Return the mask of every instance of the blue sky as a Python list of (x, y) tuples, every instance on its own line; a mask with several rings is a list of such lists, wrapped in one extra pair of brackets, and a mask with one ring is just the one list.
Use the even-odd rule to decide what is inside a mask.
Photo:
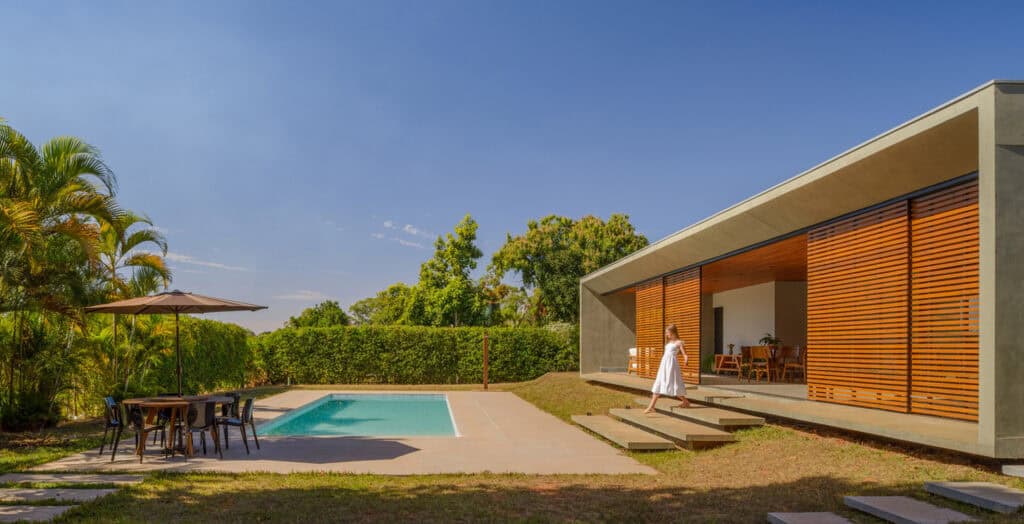
[(479, 242), (487, 260), (509, 232), (524, 231), (527, 220), (553, 213), (574, 216), (628, 213), (639, 230), (654, 241), (786, 178), (993, 78), (1024, 78), (1023, 6), (1019, 3), (887, 2), (703, 2), (384, 1), (362, 2), (236, 2), (101, 3), (7, 2), (0, 7), (6, 42), (0, 49), (0, 115), (38, 143), (57, 134), (77, 134), (100, 148), (119, 178), (122, 204), (147, 214), (168, 233), (176, 288), (270, 305), (269, 311), (219, 316), (259, 331), (274, 328), (304, 308), (328, 297), (347, 305), (396, 281), (413, 282), (436, 234), (448, 231), (467, 212), (480, 221)]

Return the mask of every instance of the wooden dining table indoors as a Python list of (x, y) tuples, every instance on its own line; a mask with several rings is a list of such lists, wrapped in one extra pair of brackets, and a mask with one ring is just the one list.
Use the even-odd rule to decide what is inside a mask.
[[(233, 397), (224, 395), (197, 395), (193, 396), (168, 396), (125, 399), (123, 403), (126, 407), (137, 406), (143, 411), (147, 424), (152, 424), (161, 410), (166, 410), (168, 414), (168, 426), (172, 434), (166, 439), (165, 452), (172, 457), (175, 452), (181, 451), (186, 457), (193, 455), (189, 439), (185, 439), (182, 433), (178, 432), (179, 422), (183, 425), (187, 424), (189, 406), (194, 403), (205, 402), (213, 402), (223, 405), (233, 404), (235, 400)], [(174, 444), (176, 435), (178, 439), (178, 445)]]

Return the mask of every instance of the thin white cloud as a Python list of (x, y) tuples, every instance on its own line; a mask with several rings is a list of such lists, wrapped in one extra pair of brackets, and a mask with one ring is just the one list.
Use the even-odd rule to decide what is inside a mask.
[(402, 230), (409, 235), (418, 236), (426, 238), (432, 238), (434, 235), (431, 233), (415, 226), (411, 224), (407, 224), (403, 226)]
[(248, 271), (248, 268), (238, 266), (234, 266), (216, 262), (197, 259), (191, 256), (173, 252), (169, 252), (164, 256), (168, 260), (174, 262), (216, 269), (232, 271)]
[(386, 220), (383, 222), (383, 226), (388, 229), (397, 229), (397, 228), (396, 224), (392, 221), (390, 220)]
[(331, 299), (329, 296), (317, 291), (307, 290), (298, 290), (298, 291), (281, 295), (274, 296), (275, 299), (284, 300), (307, 301), (321, 301)]
[(392, 238), (396, 241), (401, 245), (408, 247), (413, 247), (421, 249), (425, 249), (425, 246), (423, 244), (402, 239), (398, 238)]
[(371, 233), (371, 237), (375, 238), (376, 239), (385, 239), (386, 237), (384, 234), (380, 233)]

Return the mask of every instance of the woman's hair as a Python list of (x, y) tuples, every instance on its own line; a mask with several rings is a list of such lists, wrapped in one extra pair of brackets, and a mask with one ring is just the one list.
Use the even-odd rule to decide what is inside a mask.
[(675, 324), (670, 324), (664, 328), (674, 336), (674, 337), (679, 338), (678, 330)]

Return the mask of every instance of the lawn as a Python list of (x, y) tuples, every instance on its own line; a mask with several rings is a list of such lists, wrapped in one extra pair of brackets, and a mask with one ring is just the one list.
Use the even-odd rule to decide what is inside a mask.
[[(854, 517), (841, 504), (843, 494), (903, 494), (931, 500), (920, 487), (925, 480), (988, 480), (1024, 489), (1024, 483), (996, 474), (990, 464), (972, 461), (963, 456), (869, 441), (843, 434), (774, 425), (740, 432), (738, 443), (701, 452), (680, 451), (632, 454), (638, 460), (659, 469), (660, 475), (593, 475), (537, 476), (495, 474), (392, 477), (371, 475), (314, 474), (154, 474), (144, 483), (68, 513), (64, 521), (147, 521), (157, 515), (171, 520), (324, 522), (337, 520), (450, 522), (455, 521), (616, 521), (655, 520), (709, 522), (763, 522), (767, 511), (835, 511)], [(512, 392), (560, 418), (632, 404), (636, 395), (585, 383), (574, 374), (552, 374), (528, 383), (498, 385), (493, 388)], [(999, 523), (1019, 520), (997, 517), (942, 501), (946, 505)]]

